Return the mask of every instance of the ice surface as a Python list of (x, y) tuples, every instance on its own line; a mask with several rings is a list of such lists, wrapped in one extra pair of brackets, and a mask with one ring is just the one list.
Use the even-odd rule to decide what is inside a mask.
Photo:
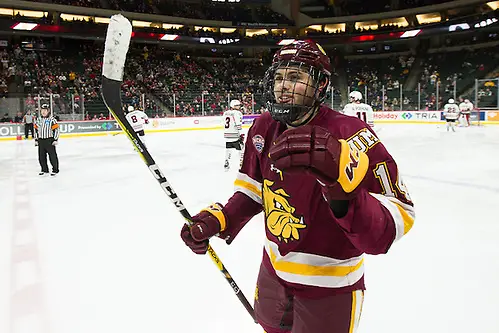
[[(96, 333), (163, 332), (263, 332), (251, 320), (209, 258), (192, 254), (182, 243), (179, 233), (183, 220), (124, 136), (115, 136), (62, 139), (58, 147), (61, 173), (54, 178), (38, 176), (37, 152), (32, 141), (0, 142), (0, 315), (0, 332)], [(416, 206), (417, 220), (412, 231), (395, 245), (387, 255), (366, 258), (367, 291), (359, 333), (386, 333), (499, 332), (499, 216), (499, 126), (461, 128), (455, 133), (448, 133), (440, 125), (379, 125), (379, 135), (397, 162)], [(152, 155), (192, 215), (214, 201), (224, 202), (230, 196), (238, 162), (234, 156), (233, 169), (227, 173), (223, 170), (224, 149), (223, 132), (211, 131), (148, 134), (146, 138)], [(243, 231), (230, 247), (216, 239), (212, 244), (244, 293), (252, 301), (262, 250), (264, 232), (262, 219), (259, 215)], [(36, 290), (23, 298), (15, 293), (17, 286), (32, 283)], [(28, 250), (20, 254), (22, 245)]]

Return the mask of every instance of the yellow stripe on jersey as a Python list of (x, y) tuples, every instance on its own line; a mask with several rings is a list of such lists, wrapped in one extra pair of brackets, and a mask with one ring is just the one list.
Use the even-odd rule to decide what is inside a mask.
[(356, 332), (359, 325), (363, 304), (364, 298), (364, 294), (363, 290), (357, 290), (352, 292), (352, 300), (350, 322), (349, 333), (354, 333)]
[(301, 263), (281, 261), (276, 261), (276, 257), (272, 250), (269, 247), (270, 253), (270, 259), (272, 264), (275, 269), (284, 272), (295, 274), (313, 276), (317, 275), (324, 276), (338, 276), (343, 277), (360, 268), (363, 264), (364, 260), (362, 259), (354, 266), (315, 266), (307, 264)]
[(286, 281), (306, 285), (334, 288), (344, 287), (355, 284), (364, 275), (364, 260), (362, 256), (345, 259), (337, 259), (318, 255), (299, 252), (291, 252), (283, 256), (279, 254), (278, 245), (268, 239), (264, 247), (277, 276)]
[(357, 306), (356, 291), (353, 291), (352, 294), (351, 316), (350, 320), (350, 324), (349, 333), (353, 333), (354, 331), (356, 319), (356, 310)]
[(394, 221), (396, 233), (395, 240), (399, 240), (403, 236), (411, 229), (414, 223), (415, 217), (415, 213), (413, 207), (409, 205), (403, 203), (396, 198), (387, 196), (380, 194), (374, 193), (370, 193), (370, 195), (377, 199), (390, 213)]
[(404, 225), (404, 235), (412, 229), (414, 222), (414, 217), (408, 214), (408, 212), (402, 207), (399, 204), (395, 203), (402, 217)]
[(237, 177), (234, 183), (235, 191), (239, 191), (245, 194), (258, 203), (262, 204), (262, 184), (243, 173), (238, 173)]

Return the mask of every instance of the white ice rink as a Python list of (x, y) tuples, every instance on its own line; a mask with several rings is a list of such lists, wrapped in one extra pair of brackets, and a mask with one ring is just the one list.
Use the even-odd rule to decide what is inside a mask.
[[(0, 332), (5, 333), (184, 333), (263, 332), (251, 320), (220, 273), (208, 257), (193, 255), (178, 236), (183, 220), (151, 175), (124, 135), (62, 139), (58, 148), (61, 173), (54, 178), (38, 176), (37, 151), (32, 141), (0, 141)], [(455, 133), (447, 133), (441, 125), (381, 125), (380, 137), (398, 163), (415, 204), (417, 217), (413, 230), (385, 255), (366, 258), (366, 295), (359, 333), (499, 333), (499, 126), (461, 128)], [(235, 169), (228, 173), (223, 170), (224, 147), (222, 131), (151, 133), (146, 138), (152, 155), (192, 215), (214, 201), (224, 202), (231, 195)], [(215, 239), (212, 245), (251, 302), (262, 252), (264, 232), (262, 219), (259, 215), (243, 231), (230, 247)]]

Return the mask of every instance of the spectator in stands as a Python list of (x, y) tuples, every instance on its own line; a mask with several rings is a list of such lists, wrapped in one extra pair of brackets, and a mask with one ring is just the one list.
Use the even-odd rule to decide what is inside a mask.
[(5, 113), (3, 117), (0, 119), (0, 123), (8, 123), (12, 122), (12, 119), (10, 118), (8, 113)]

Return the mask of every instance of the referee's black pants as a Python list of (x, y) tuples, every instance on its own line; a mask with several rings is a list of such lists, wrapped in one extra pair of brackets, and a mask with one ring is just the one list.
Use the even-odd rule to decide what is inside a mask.
[(33, 123), (26, 123), (25, 126), (25, 139), (29, 139), (28, 138), (29, 133), (31, 133), (31, 137), (33, 138), (34, 132), (34, 127)]
[(48, 138), (46, 139), (38, 139), (38, 143), (39, 161), (41, 167), (41, 171), (47, 173), (49, 172), (47, 161), (47, 153), (49, 156), (50, 162), (52, 166), (52, 172), (57, 173), (59, 172), (59, 163), (56, 148), (52, 143), (54, 142), (54, 138)]

